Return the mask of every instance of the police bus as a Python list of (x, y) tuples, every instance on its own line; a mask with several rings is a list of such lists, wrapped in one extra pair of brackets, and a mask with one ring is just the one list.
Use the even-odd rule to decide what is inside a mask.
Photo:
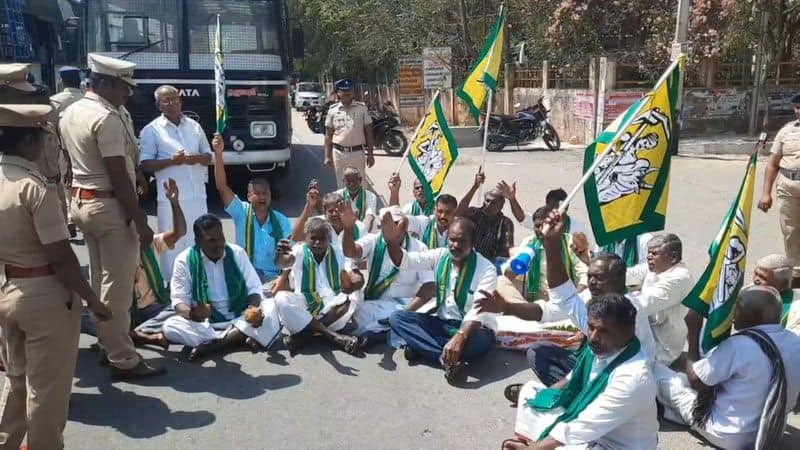
[[(72, 4), (79, 18), (74, 31), (79, 48), (74, 53), (85, 68), (86, 53), (96, 53), (128, 60), (137, 64), (135, 75), (137, 86), (134, 95), (127, 103), (137, 132), (160, 114), (154, 99), (154, 90), (162, 84), (174, 85), (182, 96), (184, 114), (200, 122), (210, 139), (215, 127), (214, 42), (217, 15), (220, 14), (227, 93), (228, 121), (225, 136), (224, 163), (254, 172), (268, 172), (282, 175), (288, 170), (290, 159), (291, 125), (288, 74), (291, 69), (291, 57), (286, 15), (283, 0), (73, 0)], [(248, 180), (248, 176), (231, 176), (231, 182), (237, 181)], [(297, 52), (302, 52), (302, 40), (300, 36)]]

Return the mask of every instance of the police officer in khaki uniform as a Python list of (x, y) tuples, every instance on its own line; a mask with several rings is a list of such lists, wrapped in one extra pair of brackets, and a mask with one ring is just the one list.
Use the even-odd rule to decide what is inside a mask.
[(91, 281), (101, 300), (114, 314), (110, 321), (97, 323), (97, 333), (111, 366), (111, 375), (114, 380), (147, 377), (163, 373), (166, 369), (146, 364), (137, 353), (129, 335), (130, 323), (130, 308), (136, 269), (139, 258), (139, 246), (150, 245), (153, 233), (147, 222), (146, 214), (139, 206), (135, 185), (138, 150), (131, 120), (123, 105), (131, 94), (135, 84), (132, 78), (135, 64), (101, 55), (89, 54), (91, 91), (68, 108), (60, 120), (60, 133), (71, 160), (73, 172), (71, 215), (75, 223), (82, 231), (89, 251)]
[(800, 94), (794, 96), (791, 100), (794, 108), (795, 120), (783, 126), (774, 139), (766, 169), (762, 196), (758, 204), (759, 209), (766, 212), (772, 207), (772, 189), (777, 177), (776, 194), (781, 203), (779, 211), (780, 215), (780, 225), (784, 238), (785, 249), (786, 255), (794, 266), (795, 284), (800, 276)]
[(341, 79), (334, 84), (340, 101), (332, 105), (328, 111), (325, 124), (326, 130), (324, 146), (324, 166), (334, 167), (337, 184), (340, 189), (344, 187), (343, 177), (345, 168), (349, 166), (356, 167), (363, 176), (363, 186), (367, 187), (366, 167), (374, 166), (372, 120), (365, 103), (353, 101), (353, 81), (349, 79)]
[(0, 244), (0, 327), (3, 339), (0, 345), (0, 356), (6, 367), (6, 378), (0, 403), (0, 449), (18, 449), (26, 434), (28, 447), (32, 449), (63, 449), (62, 433), (67, 420), (68, 406), (77, 354), (80, 329), (81, 303), (73, 294), (86, 300), (90, 310), (101, 320), (109, 318), (110, 312), (100, 301), (81, 274), (79, 263), (70, 245), (54, 185), (47, 183), (35, 164), (43, 148), (48, 116), (52, 109), (49, 105), (0, 105)]
[[(0, 64), (0, 103), (11, 104), (49, 104), (49, 99), (44, 95), (43, 88), (38, 88), (27, 81), (27, 77), (29, 68), (27, 64), (12, 63), (14, 64)], [(45, 138), (45, 143), (37, 163), (40, 174), (44, 176), (48, 182), (53, 183), (59, 186), (58, 195), (62, 205), (61, 209), (66, 222), (66, 197), (63, 187), (63, 176), (62, 167), (66, 158), (61, 149), (58, 137), (54, 134), (48, 134)], [(51, 123), (57, 119), (56, 113), (52, 112), (50, 119)]]
[[(84, 97), (80, 88), (81, 78), (80, 69), (70, 66), (64, 66), (58, 70), (63, 90), (50, 97), (50, 102), (54, 109), (57, 119), (60, 119), (67, 107)], [(68, 223), (68, 228), (71, 237), (76, 237), (76, 230), (69, 211), (71, 196), (70, 192), (72, 177), (72, 170), (66, 150), (62, 148), (62, 153), (65, 157), (59, 159), (62, 176), (62, 182), (66, 194), (64, 208)], [(57, 130), (58, 124), (56, 120), (55, 124)]]

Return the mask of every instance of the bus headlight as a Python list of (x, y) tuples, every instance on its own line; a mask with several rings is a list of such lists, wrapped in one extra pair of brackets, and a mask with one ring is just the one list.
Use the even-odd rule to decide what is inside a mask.
[(255, 121), (250, 123), (250, 132), (251, 136), (255, 139), (274, 138), (276, 135), (276, 126), (275, 122), (269, 121)]

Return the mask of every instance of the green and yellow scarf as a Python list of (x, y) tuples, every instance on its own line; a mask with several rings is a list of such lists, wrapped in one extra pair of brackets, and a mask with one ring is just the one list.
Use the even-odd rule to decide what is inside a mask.
[[(379, 279), (380, 273), (386, 253), (386, 243), (382, 235), (383, 234), (379, 234), (372, 255), (367, 286), (365, 293), (365, 300), (375, 300), (379, 299), (392, 283), (398, 274), (399, 270), (395, 267), (381, 280)], [(404, 238), (403, 246), (406, 251), (408, 251), (410, 240), (407, 233)]]
[[(474, 248), (459, 269), (453, 291), (455, 301), (462, 318), (466, 313), (465, 308), (475, 274), (477, 262), (477, 254)], [(437, 265), (435, 277), (436, 285), (436, 300), (437, 308), (441, 308), (445, 304), (450, 287), (449, 287), (452, 264), (452, 258), (448, 250), (442, 257)]]
[[(362, 221), (365, 219), (366, 213), (365, 205), (366, 203), (366, 193), (364, 188), (361, 186), (354, 202), (354, 208), (357, 212), (358, 219)], [(345, 203), (353, 203), (353, 200), (350, 196), (349, 190), (346, 188), (340, 189), (340, 194), (341, 194)]]
[[(639, 263), (639, 256), (638, 235), (624, 240), (623, 254), (620, 255), (628, 268), (633, 267)], [(603, 246), (602, 249), (603, 252), (615, 254), (618, 242), (613, 242)]]
[(440, 247), (438, 237), (438, 231), (437, 231), (435, 218), (431, 217), (422, 235), (422, 240), (428, 248), (432, 250)]
[[(244, 244), (244, 248), (250, 259), (252, 261), (254, 257), (255, 235), (255, 225), (257, 220), (251, 204), (247, 203), (245, 210), (245, 223)], [(270, 236), (273, 238), (275, 247), (276, 249), (280, 240), (284, 237), (284, 233), (281, 227), (279, 219), (272, 209), (270, 208), (268, 212), (268, 219), (270, 226)]]
[[(537, 301), (540, 291), (542, 269), (542, 259), (544, 256), (542, 250), (542, 243), (538, 238), (534, 237), (527, 245), (534, 250), (534, 254), (529, 265), (528, 271), (525, 277), (525, 289), (526, 299), (530, 302)], [(573, 283), (577, 283), (576, 276), (570, 255), (570, 251), (567, 234), (561, 234), (561, 259), (570, 279)]]
[[(317, 291), (316, 284), (316, 271), (318, 264), (311, 250), (304, 243), (303, 248), (303, 260), (302, 265), (303, 271), (301, 283), (301, 292), (304, 296), (306, 300), (308, 310), (314, 317), (320, 312), (323, 306), (323, 301)], [(337, 295), (341, 292), (338, 261), (333, 249), (330, 245), (322, 262), (325, 266), (326, 277), (331, 288)]]
[(572, 376), (563, 389), (547, 388), (538, 392), (534, 398), (527, 400), (527, 406), (537, 411), (548, 411), (558, 408), (564, 408), (564, 412), (538, 436), (538, 441), (544, 440), (558, 423), (567, 423), (573, 420), (605, 390), (612, 371), (638, 353), (640, 349), (640, 342), (635, 336), (620, 354), (612, 361), (594, 378), (590, 380), (591, 369), (595, 357), (585, 339), (572, 372)]
[(785, 290), (780, 293), (782, 301), (782, 311), (780, 324), (784, 327), (786, 326), (789, 312), (794, 298), (794, 293), (791, 288)]
[(421, 206), (418, 201), (419, 200), (414, 200), (411, 207), (411, 215), (416, 216), (424, 215), (427, 216), (431, 215), (433, 212), (433, 206), (435, 202), (427, 201), (424, 210)]
[[(146, 282), (153, 294), (158, 304), (166, 305), (169, 301), (169, 297), (152, 244), (140, 250), (140, 266), (145, 277)], [(140, 313), (138, 303), (137, 293), (134, 289), (130, 311), (131, 321), (131, 330), (143, 322)]]
[[(223, 264), (228, 296), (229, 310), (236, 317), (240, 316), (248, 306), (248, 292), (243, 275), (234, 258), (233, 250), (226, 244)], [(195, 303), (212, 305), (212, 312), (209, 320), (213, 323), (229, 321), (223, 315), (213, 308), (213, 304), (209, 295), (208, 280), (202, 261), (201, 250), (197, 245), (190, 249), (188, 256), (188, 265), (192, 280), (192, 299)]]

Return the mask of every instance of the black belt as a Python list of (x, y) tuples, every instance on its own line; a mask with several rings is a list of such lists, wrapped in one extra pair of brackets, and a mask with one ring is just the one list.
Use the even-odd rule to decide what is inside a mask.
[(364, 146), (362, 145), (350, 146), (351, 147), (344, 146), (337, 144), (334, 143), (333, 146), (334, 149), (344, 152), (348, 152), (363, 151)]
[(800, 181), (800, 170), (791, 170), (780, 167), (779, 170), (781, 174), (782, 175), (787, 178), (793, 181)]

